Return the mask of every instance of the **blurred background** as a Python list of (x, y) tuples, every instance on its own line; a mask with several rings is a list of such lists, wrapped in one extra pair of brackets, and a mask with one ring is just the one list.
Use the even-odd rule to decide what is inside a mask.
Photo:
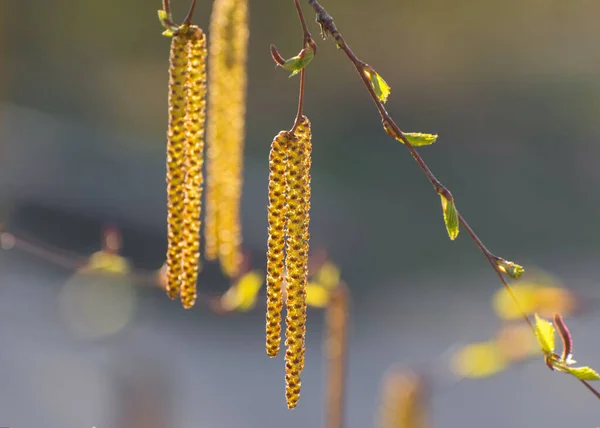
[[(437, 176), (452, 190), (459, 208), (492, 252), (526, 266), (550, 271), (589, 302), (599, 297), (600, 213), (600, 51), (599, 2), (582, 0), (560, 1), (322, 0), (355, 53), (375, 68), (393, 88), (387, 108), (404, 131), (439, 133), (439, 143), (419, 150)], [(538, 358), (488, 379), (455, 382), (447, 369), (449, 356), (457, 344), (487, 339), (499, 324), (488, 302), (500, 283), (464, 230), (455, 243), (447, 239), (438, 196), (404, 148), (383, 133), (379, 116), (352, 66), (331, 42), (320, 42), (318, 55), (308, 69), (305, 111), (313, 125), (311, 249), (324, 249), (339, 266), (353, 296), (348, 389), (347, 428), (374, 426), (381, 378), (391, 365), (424, 367), (436, 376), (431, 411), (436, 427), (488, 427), (597, 426), (600, 414), (599, 401), (572, 378), (550, 373)], [(104, 226), (116, 224), (123, 234), (123, 253), (135, 267), (154, 271), (162, 265), (166, 248), (165, 147), (169, 39), (162, 37), (156, 13), (161, 1), (3, 0), (0, 23), (0, 220), (6, 230), (39, 245), (85, 257), (98, 249)], [(298, 408), (289, 412), (285, 406), (283, 356), (271, 361), (264, 353), (264, 313), (260, 302), (253, 312), (218, 317), (201, 305), (187, 312), (156, 288), (109, 284), (106, 288), (80, 288), (85, 281), (55, 263), (16, 249), (0, 253), (0, 424), (14, 427), (99, 428), (320, 426), (323, 413), (322, 311), (310, 311), (302, 395)], [(292, 1), (253, 0), (250, 4), (251, 23), (245, 179), (243, 202), (244, 245), (252, 257), (252, 266), (264, 271), (269, 143), (279, 130), (291, 128), (296, 109), (297, 81), (275, 67), (268, 52), (271, 42), (288, 58), (300, 49), (301, 33)], [(599, 308), (591, 304), (583, 315), (568, 321), (575, 340), (575, 358), (585, 364), (600, 367)], [(214, 294), (230, 286), (216, 266), (206, 265), (200, 277), (199, 289)], [(211, 2), (199, 0), (195, 23), (207, 29)], [(175, 17), (183, 18), (189, 1), (173, 0)], [(304, 2), (315, 39), (320, 32)]]

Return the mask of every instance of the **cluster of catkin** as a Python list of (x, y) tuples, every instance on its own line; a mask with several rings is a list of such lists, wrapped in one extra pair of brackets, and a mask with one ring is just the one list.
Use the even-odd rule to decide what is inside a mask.
[(174, 299), (180, 296), (182, 304), (185, 308), (192, 308), (196, 299), (196, 285), (198, 273), (201, 202), (203, 181), (203, 164), (206, 82), (206, 38), (204, 32), (195, 25), (181, 25), (173, 35), (171, 45), (169, 75), (169, 123), (167, 137), (167, 176), (166, 174), (168, 209), (167, 224), (168, 228), (167, 271), (167, 292), (170, 298)]
[(248, 30), (248, 9), (247, 0), (215, 0), (210, 23), (209, 66), (209, 88), (207, 138), (207, 178), (205, 232), (205, 259), (210, 260), (219, 260), (223, 271), (230, 279), (238, 276), (242, 257), (241, 248), (240, 201), (241, 203), (247, 78), (246, 74)]
[(286, 307), (286, 400), (289, 408), (295, 408), (299, 398), (301, 385), (300, 375), (304, 367), (306, 319), (306, 288), (308, 275), (309, 223), (310, 197), (310, 173), (312, 148), (310, 122), (304, 115), (293, 132), (283, 131), (276, 136), (272, 143), (269, 161), (270, 168), (269, 183), (267, 272), (266, 352), (271, 358), (277, 355), (280, 347), (283, 298), (283, 285), (285, 281)]

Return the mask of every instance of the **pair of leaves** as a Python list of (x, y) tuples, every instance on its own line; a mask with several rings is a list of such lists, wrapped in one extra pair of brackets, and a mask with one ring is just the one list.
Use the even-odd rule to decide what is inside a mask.
[[(571, 356), (570, 349), (563, 351), (563, 356), (558, 356), (555, 352), (555, 336), (556, 330), (553, 324), (541, 318), (535, 313), (535, 333), (539, 344), (545, 357), (546, 362), (551, 369), (571, 374), (578, 379), (587, 381), (600, 380), (600, 376), (595, 370), (588, 366), (572, 367), (572, 364), (576, 362)], [(555, 316), (555, 322), (563, 340), (563, 347), (570, 346), (571, 338), (559, 315), (560, 322)]]
[[(391, 92), (391, 88), (383, 78), (369, 65), (363, 64), (363, 73), (369, 82), (376, 96), (382, 103), (386, 103)], [(414, 147), (418, 147), (430, 145), (437, 141), (438, 135), (416, 132), (402, 132), (407, 141)], [(401, 137), (387, 127), (384, 122), (384, 128), (386, 128), (386, 132), (404, 144), (404, 142)]]
[(158, 17), (161, 24), (165, 29), (162, 34), (163, 36), (168, 37), (173, 37), (178, 30), (177, 26), (172, 23), (172, 17), (168, 15), (166, 11), (162, 10), (158, 10)]

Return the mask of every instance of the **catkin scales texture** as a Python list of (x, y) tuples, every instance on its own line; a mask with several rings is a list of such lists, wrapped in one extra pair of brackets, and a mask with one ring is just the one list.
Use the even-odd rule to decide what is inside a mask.
[(168, 229), (167, 270), (167, 293), (173, 300), (179, 295), (184, 308), (192, 308), (196, 299), (196, 285), (199, 267), (199, 251), (201, 202), (203, 181), (204, 131), (206, 115), (206, 59), (207, 55), (205, 34), (198, 26), (185, 24), (173, 31), (171, 47), (169, 75), (169, 127), (167, 135), (167, 202), (168, 210), (167, 225)]
[(199, 28), (192, 26), (189, 30), (189, 40), (187, 44), (187, 64), (188, 78), (186, 84), (186, 105), (185, 128), (187, 144), (186, 148), (185, 165), (186, 169), (185, 180), (183, 260), (183, 273), (181, 293), (182, 305), (186, 308), (192, 307), (196, 299), (196, 288), (200, 251), (199, 244), (201, 220), (200, 222), (203, 179), (204, 149), (204, 129), (206, 113), (205, 103), (206, 89), (206, 39), (204, 33)]
[(294, 136), (287, 131), (282, 131), (276, 136), (271, 145), (269, 160), (270, 173), (269, 178), (269, 185), (267, 261), (267, 303), (266, 326), (266, 350), (268, 355), (272, 357), (277, 355), (280, 348), (282, 314), (282, 291), (284, 267), (284, 253), (286, 222), (286, 183), (285, 178), (287, 162), (287, 152), (290, 144), (296, 141)]
[(166, 177), (168, 214), (167, 221), (168, 234), (167, 265), (167, 295), (174, 300), (180, 293), (180, 283), (183, 271), (181, 245), (183, 236), (184, 220), (184, 210), (185, 190), (184, 186), (185, 174), (185, 152), (186, 148), (185, 119), (186, 110), (185, 91), (185, 86), (187, 78), (187, 37), (183, 35), (176, 35), (172, 38), (170, 56), (169, 79), (169, 95), (168, 99), (169, 111), (169, 121), (167, 137), (167, 173)]
[(205, 257), (210, 260), (219, 259), (223, 272), (230, 277), (235, 277), (238, 273), (241, 260), (241, 245), (240, 206), (242, 185), (246, 90), (246, 73), (248, 30), (248, 7), (247, 0), (215, 0), (211, 19), (209, 55), (209, 91), (207, 143), (208, 151), (205, 239)]
[(300, 375), (304, 367), (306, 320), (306, 287), (308, 279), (308, 265), (309, 237), (308, 228), (309, 224), (310, 192), (311, 141), (310, 122), (303, 116), (294, 134), (296, 138), (289, 148), (286, 175), (287, 233), (285, 264), (286, 268), (286, 308), (287, 312), (286, 321), (286, 398), (289, 408), (295, 407), (299, 399), (301, 383)]

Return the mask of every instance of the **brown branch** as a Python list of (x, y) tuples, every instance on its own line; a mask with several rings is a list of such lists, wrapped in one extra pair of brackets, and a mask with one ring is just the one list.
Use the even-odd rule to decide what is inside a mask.
[(188, 11), (188, 13), (186, 17), (183, 22), (183, 25), (190, 25), (193, 18), (193, 17), (197, 2), (197, 0), (192, 0), (192, 2)]
[[(443, 196), (450, 202), (455, 202), (451, 192), (437, 179), (424, 160), (410, 143), (398, 126), (391, 117), (377, 96), (365, 72), (368, 65), (362, 62), (352, 51), (337, 28), (332, 18), (316, 0), (307, 0), (317, 14), (317, 21), (321, 28), (323, 38), (332, 37), (353, 64), (376, 106), (382, 119), (384, 128), (388, 134), (394, 138), (402, 141), (412, 156), (429, 180), (437, 193)], [(461, 214), (457, 213), (460, 223), (486, 258), (498, 276), (501, 282), (521, 312), (524, 319), (534, 332), (535, 328), (522, 309), (513, 292), (496, 263), (497, 257), (490, 251), (486, 247)]]
[(303, 113), (303, 108), (305, 88), (305, 69), (302, 69), (300, 73), (299, 96), (297, 114), (293, 126), (289, 132), (293, 134), (302, 119)]
[(295, 5), (301, 24), (303, 32), (304, 38), (304, 42), (305, 42), (309, 39), (311, 39), (311, 35), (308, 29), (306, 22), (299, 0), (294, 0)]
[(17, 249), (34, 256), (59, 267), (70, 270), (81, 268), (85, 263), (85, 259), (78, 256), (64, 254), (55, 249), (50, 249), (16, 236), (14, 234), (7, 232), (2, 232), (0, 235), (0, 250), (8, 250)]
[(166, 13), (168, 18), (171, 19), (172, 17), (171, 8), (171, 4), (170, 0), (162, 0), (163, 8), (163, 9)]
[(600, 399), (600, 392), (593, 387), (586, 381), (584, 380), (580, 380), (581, 383), (591, 392), (599, 399)]

